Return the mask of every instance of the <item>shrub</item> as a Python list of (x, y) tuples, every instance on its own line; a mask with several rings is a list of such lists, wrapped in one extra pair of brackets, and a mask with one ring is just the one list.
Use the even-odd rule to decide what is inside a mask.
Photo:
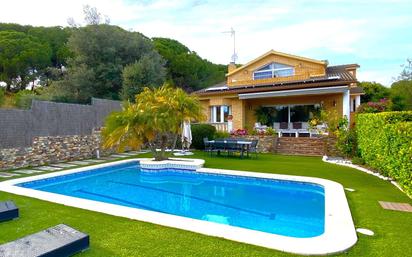
[(31, 106), (33, 100), (48, 100), (48, 97), (45, 95), (39, 95), (34, 92), (30, 90), (21, 90), (14, 95), (14, 103), (16, 107), (24, 109), (29, 109)]
[(356, 129), (358, 141), (358, 146), (360, 154), (367, 165), (377, 170), (383, 175), (391, 177), (397, 180), (404, 190), (410, 195), (412, 195), (412, 111), (406, 111), (402, 112), (390, 112), (363, 114), (358, 114), (356, 118)]
[(230, 137), (230, 133), (228, 132), (221, 131), (217, 131), (214, 135), (214, 139), (230, 138), (228, 137)]
[(0, 107), (3, 105), (5, 97), (5, 89), (0, 87)]
[(385, 99), (381, 99), (379, 102), (372, 102), (364, 103), (359, 106), (357, 110), (358, 113), (376, 113), (383, 112), (391, 110), (392, 103), (388, 100), (384, 98)]
[(192, 124), (191, 128), (192, 132), (192, 144), (191, 146), (196, 149), (204, 149), (203, 137), (204, 138), (213, 139), (216, 132), (216, 128), (214, 126), (207, 124)]

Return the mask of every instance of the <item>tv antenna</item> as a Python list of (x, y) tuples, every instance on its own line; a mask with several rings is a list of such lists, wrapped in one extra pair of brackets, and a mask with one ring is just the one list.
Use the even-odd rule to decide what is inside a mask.
[(237, 54), (236, 53), (236, 44), (235, 35), (235, 31), (232, 26), (231, 29), (228, 31), (221, 32), (224, 33), (230, 34), (231, 37), (233, 37), (233, 54), (231, 58), (231, 61), (234, 63), (236, 63), (236, 61), (238, 58)]

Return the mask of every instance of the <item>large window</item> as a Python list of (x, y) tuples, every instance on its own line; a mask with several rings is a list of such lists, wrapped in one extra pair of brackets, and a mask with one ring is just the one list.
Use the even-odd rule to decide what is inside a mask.
[(293, 76), (294, 74), (294, 68), (291, 66), (286, 65), (278, 63), (272, 63), (270, 64), (265, 66), (255, 71), (254, 70), (253, 77), (254, 80), (271, 78)]
[(211, 112), (211, 116), (210, 114), (211, 119), (210, 122), (215, 123), (220, 123), (227, 122), (228, 120), (228, 116), (231, 115), (231, 106), (222, 105), (220, 106), (211, 106), (210, 110)]
[(314, 117), (318, 117), (320, 114), (320, 104), (301, 104), (299, 105), (285, 105), (267, 106), (263, 107), (269, 116), (268, 124), (273, 124), (273, 122), (279, 123), (284, 122), (290, 123), (293, 122), (307, 122)]

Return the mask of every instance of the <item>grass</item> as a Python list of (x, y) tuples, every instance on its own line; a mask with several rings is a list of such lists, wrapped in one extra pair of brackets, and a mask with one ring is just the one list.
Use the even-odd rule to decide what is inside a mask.
[[(231, 256), (293, 256), (282, 252), (185, 231), (84, 210), (65, 206), (35, 199), (0, 192), (0, 200), (13, 199), (21, 209), (21, 219), (0, 223), (0, 244), (60, 223), (65, 223), (89, 234), (91, 238), (91, 249), (77, 256)], [(353, 169), (322, 162), (319, 157), (304, 157), (273, 155), (260, 155), (258, 160), (254, 159), (240, 159), (217, 157), (210, 158), (202, 153), (196, 153), (195, 158), (202, 158), (206, 160), (206, 167), (284, 174), (308, 176), (324, 178), (339, 182), (345, 187), (355, 188), (356, 192), (346, 192), (347, 196), (356, 227), (364, 227), (375, 231), (375, 236), (371, 237), (360, 235), (357, 244), (346, 253), (339, 256), (412, 256), (412, 213), (385, 210), (380, 207), (378, 201), (408, 202), (412, 204), (412, 200), (388, 182)]]

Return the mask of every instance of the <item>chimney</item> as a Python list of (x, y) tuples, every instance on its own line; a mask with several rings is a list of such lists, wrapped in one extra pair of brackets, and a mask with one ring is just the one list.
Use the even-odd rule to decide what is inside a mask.
[(234, 62), (230, 62), (228, 66), (228, 73), (229, 73), (236, 69), (236, 66)]

